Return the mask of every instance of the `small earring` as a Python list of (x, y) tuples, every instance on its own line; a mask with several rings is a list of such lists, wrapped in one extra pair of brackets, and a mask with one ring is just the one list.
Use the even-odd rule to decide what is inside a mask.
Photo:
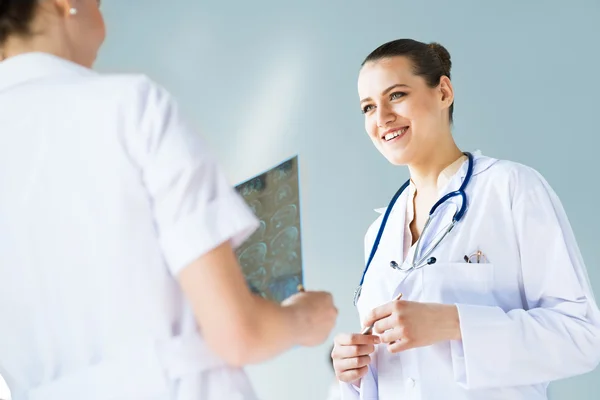
[(70, 8), (69, 12), (71, 16), (72, 15), (76, 15), (78, 12), (79, 11), (75, 8)]

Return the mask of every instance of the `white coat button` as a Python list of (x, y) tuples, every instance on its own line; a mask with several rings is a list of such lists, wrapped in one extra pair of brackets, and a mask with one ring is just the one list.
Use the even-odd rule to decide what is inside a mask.
[(407, 387), (412, 388), (414, 388), (416, 384), (415, 380), (412, 378), (408, 378), (406, 381), (406, 383)]

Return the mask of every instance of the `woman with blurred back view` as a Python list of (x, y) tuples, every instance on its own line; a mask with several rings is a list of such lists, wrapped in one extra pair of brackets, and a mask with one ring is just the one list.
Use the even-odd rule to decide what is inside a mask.
[(250, 293), (233, 252), (258, 226), (257, 220), (227, 181), (204, 142), (186, 123), (169, 93), (143, 76), (97, 74), (91, 68), (106, 34), (98, 0), (0, 0), (0, 226), (0, 319), (3, 323), (0, 344), (0, 372), (12, 390), (14, 400), (173, 399), (256, 399), (241, 367), (271, 358), (294, 346), (312, 346), (324, 342), (334, 325), (337, 313), (329, 293), (304, 291), (277, 305)]

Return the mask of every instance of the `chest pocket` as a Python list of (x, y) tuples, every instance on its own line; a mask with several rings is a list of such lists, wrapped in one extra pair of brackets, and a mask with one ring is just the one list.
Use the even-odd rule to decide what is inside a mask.
[(451, 304), (456, 303), (479, 305), (488, 305), (493, 297), (493, 283), (494, 273), (493, 264), (489, 263), (473, 263), (457, 262), (455, 263), (437, 263), (423, 268), (423, 284), (422, 301)]

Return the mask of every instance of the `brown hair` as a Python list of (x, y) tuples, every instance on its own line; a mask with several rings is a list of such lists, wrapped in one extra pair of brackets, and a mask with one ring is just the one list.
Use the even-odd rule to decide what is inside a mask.
[(35, 15), (35, 12), (38, 5), (38, 0), (0, 0), (0, 45), (4, 44), (9, 35), (15, 34), (22, 35), (30, 35), (30, 25)]

